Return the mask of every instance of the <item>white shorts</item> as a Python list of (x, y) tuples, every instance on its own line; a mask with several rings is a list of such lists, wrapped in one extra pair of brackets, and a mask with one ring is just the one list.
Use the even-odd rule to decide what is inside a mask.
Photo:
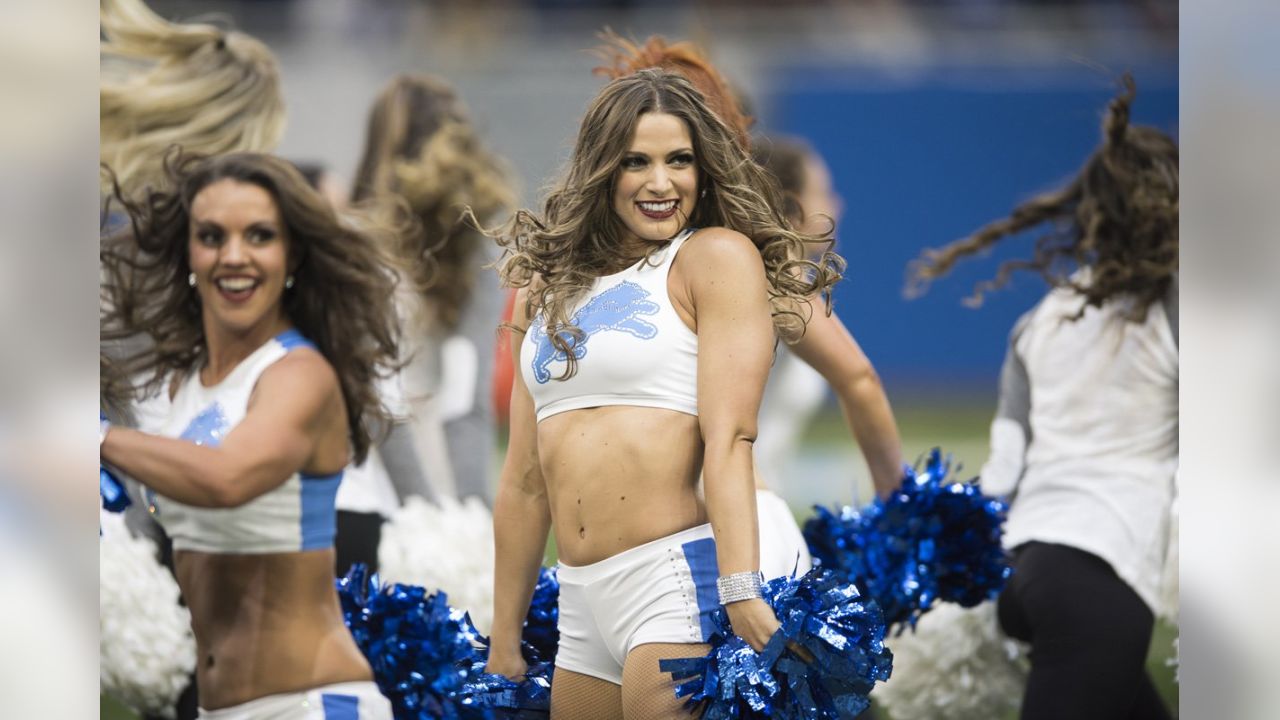
[(716, 584), (718, 573), (715, 542), (710, 525), (705, 524), (644, 544), (588, 566), (574, 567), (559, 563), (557, 574), (560, 585), (558, 629), (560, 636), (555, 666), (620, 685), (626, 656), (637, 646), (649, 643), (697, 644), (708, 640), (712, 631), (711, 614), (719, 605)]
[(757, 508), (759, 528), (760, 558), (760, 568), (765, 578), (770, 579), (792, 574), (803, 575), (812, 567), (812, 559), (800, 529), (790, 508), (782, 498), (769, 490), (757, 490)]
[(391, 703), (372, 681), (333, 684), (299, 692), (270, 695), (231, 707), (214, 710), (199, 709), (198, 720), (392, 720), (393, 716)]

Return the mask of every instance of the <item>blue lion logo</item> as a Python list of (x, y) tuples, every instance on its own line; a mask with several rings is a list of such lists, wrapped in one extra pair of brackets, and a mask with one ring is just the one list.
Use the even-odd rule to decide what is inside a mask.
[[(658, 304), (647, 299), (650, 293), (635, 283), (624, 282), (597, 295), (575, 313), (571, 322), (585, 334), (582, 340), (576, 344), (568, 334), (561, 335), (571, 344), (570, 350), (575, 360), (581, 360), (587, 353), (586, 345), (591, 336), (603, 331), (620, 331), (645, 340), (651, 339), (658, 334), (658, 327), (639, 316), (657, 314), (660, 308)], [(535, 380), (542, 385), (551, 379), (549, 367), (552, 362), (568, 362), (567, 353), (555, 349), (544, 329), (545, 319), (539, 316), (532, 329), (536, 339), (536, 352), (532, 362)]]
[(221, 407), (215, 402), (198, 414), (188, 425), (179, 437), (195, 444), (212, 447), (219, 446), (228, 429), (226, 420)]
[[(227, 431), (227, 422), (220, 405), (216, 401), (198, 414), (188, 425), (178, 438), (203, 446), (214, 447), (219, 446)], [(156, 493), (151, 489), (144, 486), (143, 491), (144, 498), (152, 515), (160, 516), (160, 512), (156, 500)]]

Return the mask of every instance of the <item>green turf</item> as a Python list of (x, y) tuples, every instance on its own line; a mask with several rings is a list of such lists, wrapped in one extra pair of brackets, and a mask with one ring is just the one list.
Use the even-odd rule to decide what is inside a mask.
[(106, 695), (100, 695), (100, 720), (138, 720), (139, 716), (111, 697)]

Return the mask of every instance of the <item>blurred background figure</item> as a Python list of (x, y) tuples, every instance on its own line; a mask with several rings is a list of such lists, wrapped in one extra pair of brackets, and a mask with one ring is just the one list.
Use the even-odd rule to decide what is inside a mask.
[(1000, 624), (1007, 635), (1031, 644), (1031, 668), (1020, 716), (1024, 720), (1080, 718), (1166, 718), (1171, 717), (1144, 666), (1161, 600), (1178, 461), (1178, 146), (1161, 130), (1129, 123), (1136, 84), (1126, 74), (1122, 92), (1110, 103), (1103, 124), (1103, 141), (1078, 174), (1061, 189), (1038, 195), (970, 236), (942, 248), (927, 250), (912, 267), (910, 280), (925, 284), (948, 273), (954, 264), (1016, 234), (1046, 226), (1030, 259), (1004, 262), (992, 280), (979, 283), (969, 301), (980, 306), (986, 293), (1003, 287), (1018, 269), (1038, 273), (1050, 287), (1050, 292), (1013, 326), (1001, 375), (998, 409), (991, 428), (991, 456), (982, 473), (985, 490), (1012, 497), (1005, 542), (1014, 557), (1014, 574), (997, 601)]
[[(784, 346), (780, 345), (761, 408), (759, 422), (759, 436), (755, 444), (756, 471), (762, 480), (786, 497), (788, 467), (798, 450), (800, 438), (826, 399), (828, 385), (821, 375)], [(753, 150), (753, 158), (772, 173), (783, 190), (787, 205), (783, 210), (796, 226), (809, 233), (818, 232), (830, 224), (838, 227), (842, 209), (842, 201), (832, 186), (830, 171), (821, 157), (802, 138), (781, 135), (757, 138)]]
[(504, 298), (494, 271), (484, 268), (496, 257), (494, 245), (462, 218), (468, 207), (481, 225), (498, 221), (500, 213), (513, 205), (515, 197), (506, 167), (480, 140), (463, 103), (448, 82), (431, 76), (399, 75), (384, 87), (370, 111), (364, 147), (352, 193), (353, 203), (390, 195), (402, 198), (423, 227), (424, 243), (431, 255), (422, 259), (421, 294), (406, 300), (402, 312), (409, 364), (401, 374), (416, 442), (426, 465), (428, 482), (438, 495), (492, 499), (492, 462), (495, 451), (495, 432), (490, 390), (498, 322)]
[[(378, 380), (376, 387), (391, 419), (377, 437), (364, 463), (348, 465), (336, 497), (335, 573), (339, 577), (345, 576), (354, 564), (362, 563), (375, 573), (379, 570), (379, 548), (384, 524), (409, 496), (430, 498), (434, 495), (426, 480), (427, 471), (414, 438), (413, 426), (409, 421), (401, 374), (398, 369), (394, 374)], [(320, 162), (293, 162), (295, 166), (311, 186), (339, 213), (348, 207), (348, 198), (341, 179)], [(407, 248), (420, 246), (420, 225), (411, 221), (406, 228), (412, 231), (410, 238), (389, 236), (391, 241), (384, 251), (399, 254)], [(385, 206), (370, 202), (368, 209), (376, 214), (388, 212)]]

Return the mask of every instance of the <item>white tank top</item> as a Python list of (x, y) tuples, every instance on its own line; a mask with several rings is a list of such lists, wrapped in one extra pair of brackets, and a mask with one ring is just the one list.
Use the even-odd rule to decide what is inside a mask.
[(1073, 546), (1102, 557), (1153, 609), (1162, 576), (1178, 458), (1178, 348), (1162, 303), (1152, 303), (1143, 324), (1123, 319), (1124, 299), (1110, 300), (1100, 308), (1089, 307), (1077, 321), (1069, 320), (1085, 301), (1068, 288), (1051, 291), (1034, 310), (1013, 348), (1028, 370), (1031, 440), (1026, 450), (1025, 468), (1012, 503), (1004, 541), (1009, 548), (1033, 540)]
[(697, 416), (697, 336), (678, 315), (667, 292), (667, 277), (678, 251), (695, 230), (687, 228), (674, 238), (666, 248), (620, 272), (596, 279), (586, 295), (569, 310), (572, 323), (586, 335), (572, 350), (577, 361), (576, 373), (565, 381), (560, 379), (566, 367), (566, 353), (555, 350), (547, 336), (543, 315), (536, 315), (522, 341), (520, 370), (531, 395), (539, 422), (553, 415), (575, 409), (619, 405), (664, 408)]
[[(206, 508), (190, 506), (162, 496), (148, 489), (145, 494), (152, 512), (173, 540), (174, 549), (212, 553), (243, 554), (293, 552), (332, 547), (335, 533), (335, 496), (342, 478), (342, 473), (320, 476), (295, 473), (282, 484), (243, 505), (232, 508)], [(174, 396), (169, 417), (158, 434), (187, 440), (198, 445), (217, 446), (229, 431), (244, 418), (250, 396), (261, 374), (295, 347), (315, 348), (295, 330), (288, 330), (270, 340), (238, 364), (224, 380), (209, 388), (201, 384), (198, 371), (190, 373)]]

